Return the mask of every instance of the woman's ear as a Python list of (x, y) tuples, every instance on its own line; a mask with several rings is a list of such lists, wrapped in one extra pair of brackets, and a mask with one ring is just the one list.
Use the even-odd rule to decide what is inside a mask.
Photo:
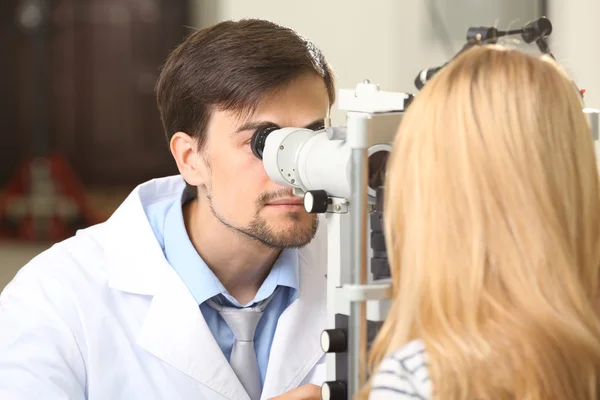
[(178, 168), (179, 172), (187, 183), (193, 186), (203, 186), (208, 182), (209, 176), (209, 169), (205, 159), (200, 153), (196, 139), (183, 132), (177, 132), (172, 137), (170, 141), (170, 149)]

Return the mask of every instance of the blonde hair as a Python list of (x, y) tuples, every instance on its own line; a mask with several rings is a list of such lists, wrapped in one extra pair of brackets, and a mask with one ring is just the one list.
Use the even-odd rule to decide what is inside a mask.
[[(595, 306), (598, 293), (600, 257), (600, 190), (593, 140), (579, 94), (570, 79), (555, 64), (521, 52), (493, 46), (478, 46), (463, 53), (430, 81), (409, 108), (396, 137), (387, 171), (385, 201), (385, 232), (394, 288), (392, 308), (373, 346), (369, 362), (373, 373), (383, 358), (413, 339), (420, 339), (425, 345), (434, 398), (446, 400), (465, 399), (589, 400), (597, 398), (600, 361), (600, 325)], [(361, 395), (368, 394), (368, 385)]]

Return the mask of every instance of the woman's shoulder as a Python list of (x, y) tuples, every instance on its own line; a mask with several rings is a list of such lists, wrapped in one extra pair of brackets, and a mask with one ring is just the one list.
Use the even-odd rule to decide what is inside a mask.
[(421, 341), (416, 340), (408, 343), (387, 357), (382, 361), (373, 378), (369, 400), (374, 400), (383, 399), (429, 399), (431, 391), (430, 382), (427, 366), (427, 357), (424, 345)]

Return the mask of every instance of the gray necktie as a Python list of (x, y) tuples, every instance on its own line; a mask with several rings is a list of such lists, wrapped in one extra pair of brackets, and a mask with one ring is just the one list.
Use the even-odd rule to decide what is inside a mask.
[(272, 295), (252, 307), (241, 308), (229, 307), (223, 305), (213, 297), (207, 301), (209, 306), (218, 311), (234, 334), (235, 340), (232, 350), (230, 360), (231, 366), (251, 400), (259, 400), (262, 390), (258, 362), (254, 346), (254, 336), (259, 321), (263, 314), (265, 308), (272, 299), (277, 291), (276, 289)]

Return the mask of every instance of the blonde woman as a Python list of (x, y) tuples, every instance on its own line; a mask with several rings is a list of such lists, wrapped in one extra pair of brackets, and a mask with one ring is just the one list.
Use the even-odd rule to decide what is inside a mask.
[(426, 85), (410, 107), (397, 136), (387, 172), (385, 217), (387, 246), (394, 284), (393, 307), (372, 348), (371, 361), (374, 374), (362, 396), (371, 399), (595, 400), (599, 398), (600, 348), (600, 322), (595, 309), (599, 286), (600, 250), (600, 188), (592, 138), (580, 97), (571, 80), (551, 61), (496, 46), (478, 46), (460, 55)]

